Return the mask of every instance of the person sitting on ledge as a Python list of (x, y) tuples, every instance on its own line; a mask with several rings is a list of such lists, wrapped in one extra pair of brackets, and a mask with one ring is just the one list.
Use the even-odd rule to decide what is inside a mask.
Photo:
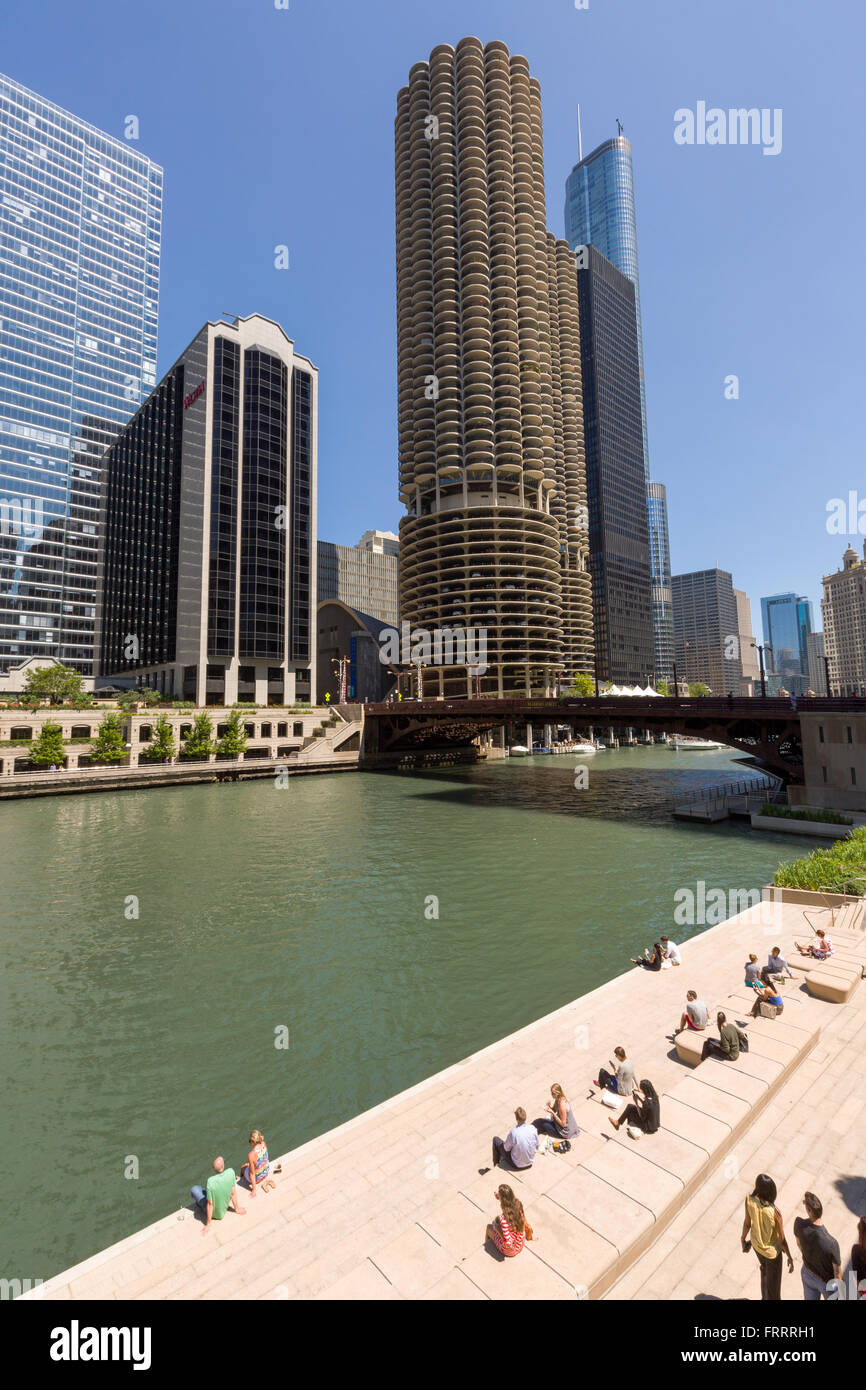
[(786, 959), (781, 954), (780, 948), (777, 946), (772, 948), (768, 960), (766, 970), (770, 976), (776, 975), (782, 978), (786, 976), (790, 978), (794, 978)]
[(758, 963), (758, 958), (754, 953), (750, 953), (748, 962), (746, 964), (744, 970), (745, 977), (744, 982), (746, 987), (756, 989), (760, 988), (761, 974), (761, 969)]
[(654, 943), (652, 955), (650, 955), (648, 950), (645, 950), (643, 956), (639, 958), (630, 958), (633, 963), (651, 971), (659, 971), (662, 969), (663, 955), (660, 942)]
[[(270, 1175), (270, 1162), (266, 1143), (261, 1133), (254, 1129), (249, 1136), (250, 1150), (248, 1154), (248, 1162), (243, 1166), (241, 1176), (249, 1185), (252, 1197), (256, 1197), (257, 1187), (266, 1192), (276, 1186)], [(280, 1172), (281, 1165), (277, 1164), (273, 1170), (276, 1174)]]
[(667, 935), (661, 934), (660, 943), (663, 959), (670, 961), (672, 966), (679, 966), (682, 964), (680, 951), (676, 943), (672, 942)]
[(532, 1166), (538, 1149), (538, 1134), (537, 1127), (527, 1123), (526, 1111), (519, 1106), (514, 1113), (515, 1123), (504, 1140), (495, 1135), (492, 1141), (492, 1161), (495, 1168), (506, 1155), (511, 1166), (516, 1169), (526, 1169)]
[(822, 929), (816, 929), (817, 941), (804, 946), (795, 941), (795, 946), (801, 955), (809, 955), (819, 960), (826, 960), (833, 952), (833, 944), (831, 940)]
[(531, 1229), (526, 1221), (523, 1205), (515, 1195), (511, 1187), (505, 1184), (501, 1184), (494, 1194), (500, 1204), (501, 1213), (486, 1229), (486, 1238), (494, 1244), (501, 1254), (507, 1257), (514, 1257), (524, 1248), (525, 1240), (532, 1238)]
[(778, 987), (767, 979), (763, 979), (759, 990), (756, 995), (751, 1011), (752, 1016), (756, 1018), (760, 1016), (760, 1008), (762, 1003), (768, 1003), (774, 1005), (779, 1013), (783, 1012), (784, 1004), (782, 996), (778, 992)]
[(547, 1116), (532, 1122), (537, 1131), (551, 1136), (556, 1139), (570, 1139), (579, 1136), (579, 1128), (573, 1114), (572, 1108), (560, 1084), (555, 1083), (550, 1087), (554, 1105), (546, 1103)]
[(206, 1190), (199, 1185), (192, 1186), (191, 1196), (198, 1209), (206, 1218), (201, 1234), (206, 1235), (213, 1220), (222, 1220), (230, 1204), (236, 1214), (246, 1214), (246, 1210), (238, 1205), (238, 1193), (236, 1183), (236, 1174), (232, 1168), (226, 1168), (223, 1157), (219, 1156), (213, 1161), (214, 1175), (207, 1180)]
[(614, 1129), (618, 1131), (622, 1124), (637, 1126), (644, 1134), (655, 1134), (660, 1126), (660, 1100), (651, 1082), (642, 1079), (638, 1088), (633, 1091), (633, 1100), (619, 1117), (608, 1117)]
[(677, 1032), (689, 1029), (696, 1031), (702, 1031), (706, 1028), (708, 1020), (708, 1009), (705, 1003), (698, 999), (696, 991), (690, 989), (687, 993), (686, 1011), (682, 1014)]
[(636, 1078), (633, 1064), (627, 1057), (625, 1050), (621, 1046), (617, 1046), (614, 1051), (615, 1063), (612, 1059), (609, 1064), (616, 1069), (613, 1074), (604, 1068), (599, 1069), (598, 1079), (592, 1083), (603, 1090), (609, 1090), (622, 1096), (628, 1096), (636, 1086)]
[(707, 1038), (702, 1048), (701, 1061), (710, 1056), (715, 1056), (725, 1060), (735, 1061), (739, 1058), (740, 1046), (739, 1030), (734, 1023), (728, 1023), (724, 1012), (719, 1010), (716, 1021), (720, 1036), (718, 1041), (712, 1038)]

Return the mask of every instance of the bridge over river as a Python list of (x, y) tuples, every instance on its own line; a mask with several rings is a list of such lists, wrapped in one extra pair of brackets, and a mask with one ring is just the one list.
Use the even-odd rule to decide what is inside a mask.
[(433, 764), (454, 755), (468, 756), (478, 737), (506, 725), (522, 732), (527, 727), (565, 726), (577, 731), (602, 728), (633, 729), (711, 739), (737, 749), (791, 783), (803, 782), (802, 717), (813, 714), (866, 713), (866, 698), (755, 698), (615, 697), (601, 695), (597, 697), (540, 697), (409, 700), (364, 705), (361, 767)]

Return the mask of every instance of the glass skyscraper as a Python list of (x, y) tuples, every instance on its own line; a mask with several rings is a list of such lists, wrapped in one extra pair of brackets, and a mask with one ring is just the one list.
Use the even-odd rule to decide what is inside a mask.
[(644, 473), (646, 480), (653, 592), (653, 620), (656, 678), (671, 678), (674, 645), (666, 500), (664, 486), (650, 483), (636, 221), (631, 145), (621, 134), (599, 146), (576, 165), (566, 181), (565, 216), (566, 237), (572, 249), (591, 244), (634, 283), (638, 349)]
[(790, 593), (761, 598), (762, 622), (764, 642), (771, 645), (771, 653), (765, 655), (765, 666), (768, 671), (778, 675), (796, 675), (809, 676), (808, 644), (807, 639), (813, 628), (811, 602), (805, 597)]
[(89, 675), (93, 668), (100, 497), (100, 461), (105, 448), (152, 390), (156, 379), (158, 297), (163, 175), (161, 168), (127, 142), (104, 133), (10, 79), (0, 75), (0, 585), (0, 669), (7, 670), (32, 656), (53, 656)]

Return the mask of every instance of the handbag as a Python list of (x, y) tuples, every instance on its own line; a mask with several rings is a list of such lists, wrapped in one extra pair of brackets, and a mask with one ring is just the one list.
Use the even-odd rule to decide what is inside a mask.
[(524, 1218), (524, 1232), (526, 1240), (531, 1241), (534, 1239), (534, 1233), (532, 1228), (528, 1221)]
[(627, 1126), (627, 1133), (631, 1139), (636, 1140), (642, 1138), (643, 1131), (637, 1126), (631, 1124)]
[(749, 1041), (747, 1033), (740, 1029), (737, 1029), (738, 1034), (740, 1051), (747, 1054), (749, 1050)]
[(759, 1016), (770, 1019), (775, 1019), (778, 1012), (778, 1007), (766, 1001), (761, 1001), (759, 1007)]
[(602, 1104), (612, 1109), (618, 1109), (622, 1102), (623, 1098), (616, 1093), (606, 1090), (601, 1093)]

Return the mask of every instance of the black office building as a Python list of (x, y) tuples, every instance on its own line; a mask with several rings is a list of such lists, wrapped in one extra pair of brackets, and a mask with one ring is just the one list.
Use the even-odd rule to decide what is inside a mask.
[(643, 442), (639, 355), (634, 283), (591, 245), (578, 252), (578, 274), (589, 537), (595, 640), (599, 677), (620, 684), (645, 684), (654, 680), (654, 657), (651, 574)]
[(315, 652), (311, 639), (315, 606), (316, 444), (317, 371), (272, 320), (256, 315), (206, 324), (107, 452), (104, 462), (104, 530), (97, 619), (100, 674), (120, 684), (143, 684), (197, 704), (279, 704), (310, 699), (315, 689)]

